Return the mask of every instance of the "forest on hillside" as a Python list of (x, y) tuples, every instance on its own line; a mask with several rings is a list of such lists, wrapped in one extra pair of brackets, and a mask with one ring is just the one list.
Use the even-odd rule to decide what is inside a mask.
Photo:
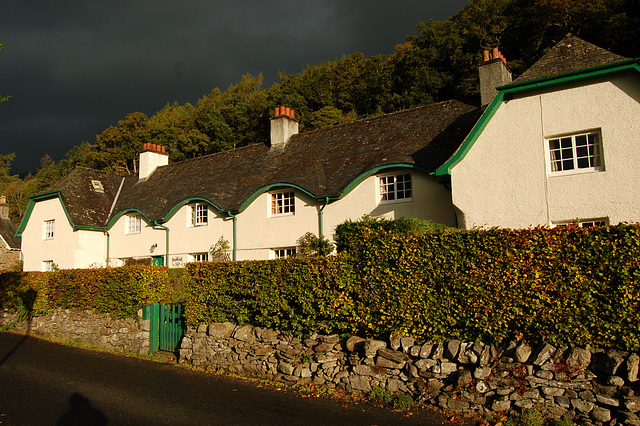
[(146, 141), (167, 146), (171, 163), (255, 143), (267, 143), (270, 117), (275, 107), (285, 105), (294, 109), (302, 132), (449, 99), (456, 99), (472, 104), (479, 104), (478, 66), (483, 49), (499, 47), (507, 59), (509, 67), (517, 77), (570, 32), (592, 43), (627, 57), (640, 57), (640, 1), (633, 0), (470, 0), (468, 5), (445, 21), (419, 22), (416, 32), (399, 43), (391, 54), (366, 57), (361, 53), (352, 53), (337, 60), (308, 65), (297, 74), (279, 74), (279, 82), (264, 89), (262, 76), (246, 75), (223, 91), (217, 88), (206, 94), (195, 104), (167, 104), (152, 116), (134, 111), (105, 130), (93, 142), (83, 141), (69, 151), (57, 164), (48, 155), (42, 158), (37, 173), (23, 178), (9, 174), (15, 154), (0, 154), (0, 193), (5, 194), (12, 207), (12, 219), (17, 223), (25, 210), (29, 197), (41, 192), (75, 168), (80, 166), (126, 174), (136, 172), (138, 154)]

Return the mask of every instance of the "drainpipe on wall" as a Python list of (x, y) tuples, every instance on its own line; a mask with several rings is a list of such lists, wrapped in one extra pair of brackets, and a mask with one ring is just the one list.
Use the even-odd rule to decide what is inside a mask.
[(166, 231), (166, 241), (165, 260), (165, 266), (169, 268), (169, 228), (161, 224), (156, 221), (154, 221), (154, 226), (156, 226), (162, 228)]
[(226, 212), (228, 216), (232, 218), (233, 224), (233, 231), (232, 242), (233, 246), (232, 253), (232, 260), (235, 261), (237, 260), (237, 217), (229, 210)]
[(106, 228), (102, 230), (106, 236), (107, 240), (106, 245), (106, 267), (109, 267), (110, 265), (110, 253), (109, 255), (110, 249), (110, 236), (108, 231)]
[(320, 209), (319, 212), (319, 237), (323, 239), (324, 234), (323, 229), (323, 211), (324, 209), (327, 205), (329, 201), (329, 197), (325, 197), (324, 199), (324, 203)]

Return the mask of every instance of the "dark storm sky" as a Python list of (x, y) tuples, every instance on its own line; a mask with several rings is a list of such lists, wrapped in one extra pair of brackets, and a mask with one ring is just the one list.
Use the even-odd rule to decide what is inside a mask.
[(243, 74), (263, 74), (265, 89), (277, 81), (277, 72), (298, 73), (307, 65), (338, 59), (344, 54), (363, 52), (367, 57), (377, 54), (388, 54), (410, 34), (416, 34), (416, 26), (420, 21), (445, 20), (466, 5), (467, 0), (399, 0), (395, 1), (317, 0), (260, 1), (194, 0), (59, 1), (5, 0), (0, 6), (0, 41), (6, 44), (0, 54), (0, 94), (13, 96), (8, 102), (0, 103), (0, 155), (16, 152), (12, 173), (36, 171), (41, 157), (48, 153), (58, 162), (68, 150), (84, 141), (94, 144), (96, 135), (128, 114), (138, 111), (151, 115), (173, 101), (194, 103), (217, 87), (224, 91), (230, 84), (238, 82)]

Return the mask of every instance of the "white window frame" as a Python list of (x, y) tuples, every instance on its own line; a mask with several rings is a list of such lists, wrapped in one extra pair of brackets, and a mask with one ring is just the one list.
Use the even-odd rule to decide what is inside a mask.
[(207, 203), (195, 203), (190, 206), (191, 210), (190, 219), (190, 226), (196, 227), (201, 226), (208, 226), (208, 211), (209, 211)]
[(55, 219), (51, 219), (53, 220), (45, 220), (43, 224), (43, 239), (45, 240), (49, 240), (54, 239), (55, 235)]
[(567, 175), (600, 171), (604, 171), (604, 163), (601, 130), (590, 130), (581, 132), (549, 137), (547, 137), (545, 142), (549, 175), (556, 176)]
[(54, 264), (53, 260), (44, 260), (42, 263), (42, 270), (45, 272), (49, 272), (54, 271)]
[(284, 248), (278, 248), (272, 249), (273, 257), (275, 259), (281, 259), (296, 255), (297, 251), (296, 247), (286, 247)]
[(137, 214), (127, 215), (126, 234), (128, 235), (133, 234), (137, 234), (141, 233), (142, 223), (142, 219), (140, 215)]
[(579, 227), (605, 226), (609, 224), (608, 218), (604, 217), (605, 218), (581, 219), (576, 219), (578, 220), (559, 222), (553, 223), (553, 227), (561, 227), (573, 225), (577, 225)]
[(412, 195), (413, 195), (412, 174), (409, 172), (398, 173), (381, 175), (377, 177), (378, 199), (381, 204), (405, 202), (409, 202), (413, 200)]
[(270, 216), (289, 216), (295, 214), (295, 203), (296, 199), (295, 195), (295, 191), (291, 190), (283, 190), (283, 191), (270, 192), (269, 203), (269, 208)]
[(205, 253), (194, 253), (191, 255), (192, 259), (193, 262), (197, 262), (199, 263), (204, 262), (208, 262), (209, 260), (209, 253), (207, 252), (203, 252)]

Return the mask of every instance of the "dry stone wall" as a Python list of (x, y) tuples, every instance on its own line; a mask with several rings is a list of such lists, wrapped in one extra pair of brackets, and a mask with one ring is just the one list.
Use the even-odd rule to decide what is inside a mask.
[(333, 336), (314, 335), (307, 339), (294, 338), (272, 330), (222, 323), (217, 323), (188, 330), (179, 351), (179, 363), (243, 373), (259, 373), (283, 381), (304, 384), (313, 383), (317, 385), (349, 391), (368, 392), (376, 387), (393, 392), (410, 393), (415, 399), (452, 411), (474, 411), (479, 414), (517, 411), (537, 407), (557, 418), (565, 418), (587, 424), (616, 424), (639, 425), (640, 395), (638, 368), (640, 361), (638, 354), (612, 350), (589, 350), (581, 348), (559, 348), (546, 344), (536, 348), (514, 342), (501, 346), (453, 340), (441, 343), (426, 342), (393, 334), (387, 340), (368, 340), (355, 336), (345, 339)]
[(36, 316), (29, 322), (16, 322), (16, 313), (5, 310), (0, 312), (0, 327), (6, 326), (12, 323), (16, 323), (15, 328), (23, 332), (45, 337), (80, 341), (103, 347), (109, 350), (130, 352), (140, 355), (149, 353), (149, 320), (119, 319), (112, 319), (109, 315), (95, 313), (92, 311), (60, 310), (48, 315)]

